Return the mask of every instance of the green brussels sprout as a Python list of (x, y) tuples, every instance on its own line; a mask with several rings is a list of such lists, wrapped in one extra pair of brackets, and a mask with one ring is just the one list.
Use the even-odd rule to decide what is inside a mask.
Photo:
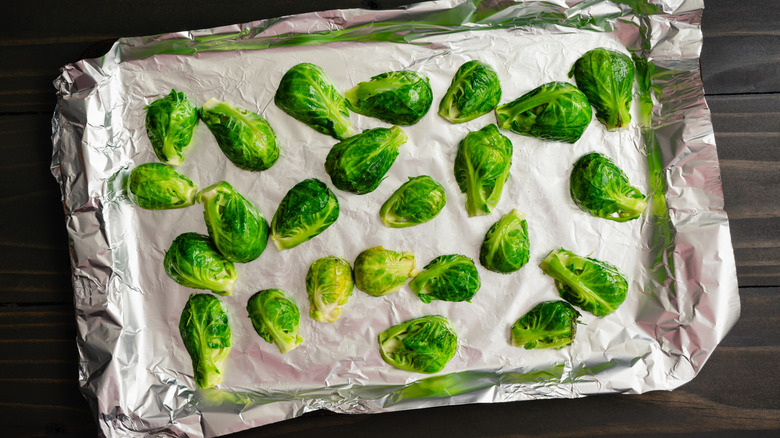
[(191, 294), (182, 312), (179, 323), (179, 331), (185, 346), (192, 360), (195, 381), (199, 388), (210, 388), (217, 384), (221, 381), (224, 364), (229, 354), (231, 347), (231, 331), (226, 310), (220, 300), (211, 294)]
[(574, 77), (578, 86), (587, 97), (589, 101), (596, 109), (596, 118), (610, 130), (626, 126), (631, 121), (630, 110), (635, 66), (628, 56), (619, 52), (602, 48), (598, 48), (587, 52), (575, 62), (569, 73), (569, 77)]
[(628, 287), (628, 282), (624, 274), (620, 272), (618, 268), (606, 262), (578, 255), (570, 251), (561, 248), (553, 251), (541, 262), (540, 266), (544, 273), (553, 278), (561, 297), (572, 304), (599, 317), (607, 315), (615, 311), (626, 298)]
[(204, 217), (209, 235), (222, 255), (229, 261), (243, 263), (254, 260), (259, 257), (266, 247), (269, 231), (268, 223), (257, 208), (244, 197), (233, 189), (229, 183), (222, 181), (205, 189), (198, 194), (198, 200), (204, 204)]
[(452, 254), (439, 256), (426, 265), (423, 271), (417, 274), (409, 284), (410, 287), (424, 303), (430, 303), (433, 299), (454, 302), (466, 301), (470, 302), (481, 286), (481, 281), (473, 260), (463, 255)]
[(428, 222), (437, 216), (446, 204), (446, 197), (444, 189), (439, 183), (428, 175), (411, 178), (397, 189), (384, 203), (380, 210), (380, 217), (385, 226), (393, 228), (404, 228)]
[(341, 140), (352, 136), (354, 132), (349, 119), (349, 114), (344, 97), (340, 93), (331, 80), (319, 66), (309, 63), (300, 63), (289, 69), (282, 78), (274, 98), (275, 104), (289, 115), (309, 126), (319, 132)]
[(430, 374), (439, 372), (443, 369), (456, 353), (458, 341), (456, 332), (450, 321), (443, 316), (435, 315), (430, 315), (414, 319), (389, 328), (378, 335), (378, 340), (381, 356), (385, 362), (397, 368), (408, 371)]
[(271, 238), (278, 250), (290, 249), (313, 238), (321, 233), (336, 221), (339, 215), (339, 203), (332, 191), (320, 180), (313, 178), (301, 181), (289, 190), (282, 200), (272, 220), (271, 227)]
[(268, 169), (278, 160), (280, 152), (277, 145), (275, 133), (268, 122), (258, 114), (244, 109), (238, 108), (227, 102), (221, 102), (213, 98), (206, 102), (200, 110), (200, 117), (212, 133), (224, 154), (239, 168), (251, 171), (260, 171)]
[(164, 268), (169, 277), (185, 287), (206, 289), (223, 296), (231, 295), (237, 276), (233, 263), (223, 257), (211, 240), (207, 236), (192, 232), (181, 234), (175, 238), (164, 256)]
[(182, 208), (192, 205), (195, 201), (195, 196), (197, 192), (197, 187), (190, 179), (176, 171), (173, 167), (160, 163), (146, 163), (138, 166), (131, 171), (127, 180), (126, 193), (130, 201), (143, 208), (153, 210)]
[(580, 157), (574, 165), (570, 178), (570, 193), (573, 200), (579, 207), (595, 216), (619, 222), (624, 222), (637, 218), (645, 211), (647, 204), (645, 197), (637, 188), (631, 186), (625, 173), (609, 158), (601, 154), (594, 152)]
[(154, 101), (145, 107), (146, 113), (145, 121), (147, 133), (155, 153), (159, 160), (177, 167), (184, 160), (184, 156), (190, 145), (194, 129), (198, 123), (198, 112), (196, 107), (187, 97), (184, 93), (172, 89), (169, 95)]
[(530, 242), (525, 214), (513, 209), (490, 227), (484, 238), (480, 251), (480, 263), (486, 268), (492, 271), (502, 273), (509, 273), (517, 271), (528, 262), (530, 254)]
[(404, 70), (383, 73), (373, 77), (367, 82), (361, 82), (356, 86), (345, 92), (346, 103), (350, 110), (366, 116), (375, 118), (394, 125), (412, 125), (418, 122), (428, 111), (432, 103), (432, 92), (428, 78), (415, 72)]
[(376, 189), (383, 180), (399, 154), (398, 149), (408, 140), (406, 135), (399, 127), (395, 126), (391, 128), (378, 128), (367, 130), (360, 134), (355, 135), (334, 145), (326, 157), (325, 170), (331, 178), (332, 183), (339, 189), (357, 194), (366, 194)]
[(542, 85), (513, 101), (497, 107), (495, 111), (499, 127), (523, 135), (535, 137), (547, 140), (575, 143), (582, 135), (592, 119), (592, 110), (588, 99), (578, 88), (571, 84), (563, 82), (551, 82)]
[(511, 345), (528, 349), (543, 349), (548, 348), (561, 349), (571, 344), (576, 334), (578, 319), (581, 315), (568, 303), (564, 301), (546, 301), (537, 305), (519, 319), (511, 328)]
[(491, 213), (500, 199), (504, 185), (509, 176), (512, 162), (513, 149), (511, 141), (500, 133), (495, 125), (488, 125), (480, 130), (471, 132), (461, 141), (455, 158), (454, 169), (455, 178), (461, 191), (466, 193), (466, 209), (469, 216), (485, 215)]
[(372, 296), (381, 296), (396, 292), (403, 286), (408, 279), (414, 277), (417, 273), (415, 254), (411, 252), (399, 253), (379, 246), (367, 249), (360, 253), (356, 259), (354, 265), (355, 284), (357, 288)]
[(463, 123), (474, 119), (486, 114), (495, 108), (501, 97), (502, 90), (497, 74), (491, 66), (479, 61), (473, 60), (465, 63), (458, 69), (448, 89), (440, 103), (439, 114), (452, 123)]
[(298, 335), (300, 315), (299, 310), (293, 299), (283, 291), (278, 289), (266, 289), (258, 292), (251, 296), (247, 304), (247, 312), (255, 331), (266, 341), (276, 345), (279, 351), (283, 354), (297, 347), (302, 342), (302, 338)]
[(328, 256), (314, 261), (308, 270), (305, 282), (310, 305), (310, 317), (316, 321), (332, 323), (339, 319), (342, 309), (352, 294), (354, 286), (352, 271), (349, 262), (334, 256)]

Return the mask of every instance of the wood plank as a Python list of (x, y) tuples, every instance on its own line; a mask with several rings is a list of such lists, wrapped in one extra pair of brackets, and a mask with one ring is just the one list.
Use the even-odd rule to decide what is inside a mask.
[(780, 3), (760, 0), (748, 0), (737, 2), (726, 0), (707, 0), (702, 18), (703, 45), (701, 55), (701, 68), (705, 91), (710, 94), (759, 93), (780, 92), (780, 21)]

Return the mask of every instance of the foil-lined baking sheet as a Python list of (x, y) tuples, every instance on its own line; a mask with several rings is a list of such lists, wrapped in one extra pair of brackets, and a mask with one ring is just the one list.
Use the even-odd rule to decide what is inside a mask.
[[(66, 65), (55, 83), (60, 98), (53, 120), (53, 173), (61, 187), (70, 238), (80, 361), (79, 381), (106, 436), (216, 436), (293, 417), (318, 408), (347, 413), (367, 413), (445, 405), (670, 390), (692, 379), (739, 316), (735, 265), (709, 111), (705, 103), (699, 69), (701, 0), (632, 1), (574, 0), (565, 1), (447, 0), (387, 11), (341, 10), (312, 13), (218, 28), (118, 40), (106, 56)], [(276, 130), (282, 156), (271, 169), (257, 173), (240, 170), (227, 160), (202, 122), (196, 129), (193, 148), (179, 170), (201, 187), (227, 180), (270, 220), (284, 194), (296, 183), (312, 176), (331, 183), (322, 164), (335, 141), (292, 119), (273, 104), (273, 96), (283, 72), (302, 61), (320, 65), (341, 91), (382, 72), (409, 69), (429, 77), (435, 100), (431, 111), (416, 125), (403, 128), (409, 139), (379, 189), (362, 197), (334, 189), (342, 210), (337, 223), (309, 242), (280, 253), (271, 244), (257, 261), (237, 265), (239, 277), (233, 296), (220, 297), (229, 312), (234, 341), (221, 385), (209, 391), (196, 390), (190, 361), (177, 329), (180, 313), (192, 290), (179, 285), (165, 275), (161, 259), (174, 238), (185, 231), (206, 232), (200, 204), (179, 210), (149, 211), (133, 206), (122, 193), (120, 181), (132, 167), (156, 160), (144, 128), (144, 106), (175, 88), (201, 105), (213, 97), (262, 114)], [(468, 218), (452, 170), (458, 143), (467, 133), (496, 122), (493, 114), (454, 126), (436, 114), (437, 106), (459, 65), (474, 58), (494, 66), (503, 85), (503, 104), (548, 81), (565, 81), (575, 59), (599, 46), (630, 54), (638, 66), (630, 127), (609, 133), (595, 118), (576, 144), (549, 142), (505, 132), (515, 147), (511, 174), (496, 210), (489, 216)], [(353, 261), (360, 251), (375, 246), (415, 252), (420, 268), (439, 255), (458, 253), (476, 260), (486, 229), (514, 207), (528, 215), (532, 261), (516, 274), (500, 275), (478, 266), (483, 285), (471, 303), (422, 302), (407, 288), (379, 299), (355, 290), (337, 323), (328, 324), (311, 321), (304, 283), (306, 271), (313, 260), (332, 254)], [(629, 297), (615, 313), (599, 319), (585, 312), (573, 346), (559, 350), (525, 350), (508, 345), (510, 326), (537, 303), (559, 297), (552, 280), (537, 267), (546, 254), (560, 246), (616, 265), (630, 277)], [(651, 201), (647, 213), (636, 221), (617, 223), (593, 217), (575, 207), (568, 194), (568, 177), (573, 161), (592, 150), (611, 156)], [(396, 369), (381, 360), (375, 336), (392, 325), (430, 313), (444, 315), (454, 323), (459, 336), (459, 350), (443, 371), (431, 377)], [(284, 356), (254, 332), (244, 307), (254, 291), (279, 287), (294, 297), (301, 310), (302, 345)], [(443, 184), (449, 202), (432, 222), (405, 229), (386, 229), (378, 218), (379, 207), (408, 177), (427, 174)], [(383, 122), (352, 113), (355, 131), (384, 126)]]

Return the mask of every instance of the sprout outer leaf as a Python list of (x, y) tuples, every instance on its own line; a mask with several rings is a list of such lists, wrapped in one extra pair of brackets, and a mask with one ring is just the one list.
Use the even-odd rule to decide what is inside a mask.
[(153, 210), (184, 208), (194, 203), (198, 187), (188, 178), (178, 172), (171, 166), (160, 163), (146, 163), (138, 166), (131, 171), (127, 180), (126, 193), (130, 201), (143, 208)]
[(638, 218), (645, 210), (647, 206), (646, 197), (636, 188), (631, 186), (625, 173), (609, 158), (601, 154), (594, 152), (580, 157), (574, 165), (570, 178), (570, 193), (573, 200), (581, 209), (595, 216), (619, 222), (624, 222)]
[(502, 91), (497, 74), (491, 66), (479, 61), (473, 60), (465, 63), (458, 69), (448, 89), (440, 103), (438, 114), (452, 123), (463, 123), (479, 117), (493, 110), (500, 100)]
[(199, 112), (201, 118), (214, 136), (221, 150), (236, 166), (242, 169), (252, 171), (260, 171), (268, 169), (278, 160), (280, 153), (276, 140), (276, 136), (270, 124), (260, 115), (250, 111), (236, 107), (228, 102), (221, 102), (213, 98), (205, 103)]
[(340, 140), (345, 139), (353, 135), (354, 131), (349, 120), (349, 114), (344, 98), (340, 93), (331, 80), (319, 66), (309, 63), (300, 63), (289, 69), (282, 78), (274, 98), (275, 104), (289, 115), (309, 126), (319, 132)]
[(271, 227), (271, 238), (278, 250), (290, 249), (313, 238), (321, 233), (336, 221), (339, 215), (339, 201), (325, 183), (315, 178), (311, 178), (300, 182), (290, 189), (281, 202), (272, 220)]
[(625, 275), (616, 267), (606, 262), (578, 255), (570, 251), (561, 248), (552, 252), (539, 264), (544, 273), (553, 278), (561, 297), (572, 304), (599, 317), (613, 313), (625, 300), (628, 289), (628, 282)]
[(443, 369), (456, 353), (458, 341), (454, 328), (449, 320), (442, 316), (436, 315), (430, 315), (411, 320), (389, 328), (378, 335), (378, 340), (381, 356), (385, 362), (397, 368), (408, 371), (430, 374), (439, 372)]
[(558, 300), (543, 302), (537, 305), (519, 319), (511, 328), (511, 345), (528, 349), (543, 349), (547, 348), (560, 349), (570, 345), (575, 338), (578, 320), (581, 315), (568, 302)]
[(618, 129), (628, 125), (631, 119), (630, 110), (632, 98), (635, 67), (631, 59), (625, 54), (615, 51), (602, 48), (598, 48), (587, 52), (575, 62), (569, 73), (569, 77), (574, 77), (578, 86), (587, 97), (596, 110), (596, 118), (610, 130)]
[(506, 274), (517, 271), (528, 262), (530, 255), (530, 241), (528, 231), (528, 225), (524, 214), (515, 209), (513, 209), (490, 227), (484, 238), (480, 251), (480, 263), (486, 268), (492, 271)]
[(410, 282), (409, 286), (424, 303), (429, 303), (433, 300), (438, 300), (456, 302), (465, 301), (470, 302), (480, 288), (481, 281), (474, 262), (469, 258), (463, 255), (453, 254), (439, 256), (433, 260)]
[(373, 77), (367, 82), (361, 82), (351, 89), (345, 92), (346, 104), (352, 111), (369, 117), (373, 117), (394, 125), (412, 125), (418, 122), (428, 111), (432, 103), (432, 92), (428, 78), (413, 71), (404, 70), (383, 73)]
[(316, 321), (332, 323), (339, 319), (342, 311), (342, 307), (346, 304), (354, 289), (354, 284), (352, 270), (349, 264), (346, 260), (333, 256), (328, 256), (314, 261), (308, 270), (305, 282), (310, 305), (310, 317)]
[(198, 387), (203, 389), (212, 387), (221, 381), (225, 362), (231, 349), (231, 329), (229, 325), (227, 312), (219, 299), (212, 295), (206, 294), (193, 294), (189, 298), (182, 312), (179, 323), (179, 331), (185, 346), (192, 360), (195, 381)]
[(382, 296), (396, 292), (405, 284), (408, 279), (414, 277), (417, 273), (415, 256), (413, 252), (398, 252), (384, 249), (381, 245), (362, 251), (355, 260), (354, 267), (355, 286), (367, 294), (374, 296)]
[(266, 341), (276, 346), (282, 354), (292, 350), (302, 343), (302, 337), (298, 335), (300, 316), (299, 310), (294, 300), (284, 291), (277, 289), (267, 289), (258, 292), (251, 296), (247, 304), (247, 312), (255, 331)]
[(341, 190), (357, 194), (364, 194), (374, 191), (380, 184), (398, 156), (400, 146), (407, 142), (407, 135), (399, 128), (395, 126), (391, 128), (378, 128), (367, 130), (360, 134), (355, 135), (334, 145), (326, 157), (325, 168), (334, 186)]
[(231, 295), (237, 276), (233, 263), (223, 257), (209, 237), (197, 233), (189, 232), (181, 234), (175, 238), (164, 256), (164, 268), (169, 277), (178, 283), (186, 287), (206, 289), (223, 296)]
[(257, 259), (264, 250), (267, 244), (270, 226), (259, 210), (248, 200), (239, 193), (235, 191), (229, 183), (222, 181), (203, 190), (198, 195), (198, 200), (204, 204), (204, 217), (209, 235), (219, 251), (224, 257), (232, 262), (244, 263)]
[(575, 143), (582, 135), (592, 119), (592, 109), (586, 96), (574, 85), (564, 82), (551, 82), (542, 85), (509, 103), (497, 107), (495, 111), (499, 127), (522, 135), (535, 137), (546, 140)]
[(154, 101), (145, 107), (146, 113), (145, 124), (148, 136), (152, 145), (153, 149), (159, 160), (165, 163), (176, 166), (181, 164), (190, 145), (194, 129), (198, 123), (198, 112), (196, 107), (183, 92), (172, 89), (169, 95)]
[(460, 143), (455, 159), (454, 172), (456, 180), (461, 191), (466, 193), (466, 209), (469, 216), (485, 215), (491, 213), (500, 199), (504, 185), (509, 176), (511, 168), (513, 149), (511, 141), (500, 133), (495, 125), (488, 125), (478, 131), (470, 132)]

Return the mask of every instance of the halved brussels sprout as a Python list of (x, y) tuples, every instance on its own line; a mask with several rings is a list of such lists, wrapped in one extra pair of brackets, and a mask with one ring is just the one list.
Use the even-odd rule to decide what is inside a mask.
[(225, 362), (231, 349), (231, 331), (226, 310), (218, 298), (208, 294), (193, 294), (189, 298), (182, 312), (179, 323), (180, 334), (192, 361), (195, 381), (199, 388), (209, 388), (221, 382)]
[(514, 209), (490, 227), (484, 238), (480, 251), (480, 263), (486, 268), (492, 271), (502, 273), (509, 273), (517, 271), (528, 262), (530, 254), (530, 241), (528, 233), (528, 225), (524, 214)]
[(586, 96), (578, 88), (571, 84), (563, 82), (551, 82), (542, 85), (511, 102), (497, 107), (496, 112), (499, 127), (523, 135), (535, 137), (547, 140), (574, 143), (580, 138), (591, 121), (592, 117), (592, 109)]
[(511, 345), (528, 349), (543, 349), (547, 348), (560, 349), (570, 345), (573, 341), (576, 334), (578, 319), (581, 315), (568, 303), (564, 301), (548, 301), (538, 304), (516, 322), (511, 328)]
[(173, 167), (160, 163), (146, 163), (138, 166), (131, 171), (127, 180), (126, 193), (130, 201), (143, 208), (153, 210), (182, 208), (192, 205), (195, 201), (197, 187), (190, 179), (176, 171)]
[(618, 129), (627, 125), (631, 121), (630, 109), (635, 68), (634, 64), (628, 56), (619, 52), (603, 48), (599, 48), (587, 52), (575, 62), (569, 73), (569, 77), (574, 77), (578, 86), (596, 109), (596, 118), (610, 130)]
[(410, 287), (424, 303), (429, 303), (433, 300), (438, 300), (455, 302), (466, 301), (470, 302), (481, 286), (481, 281), (477, 270), (472, 260), (465, 256), (456, 254), (440, 256), (431, 261), (410, 283)]
[(287, 71), (283, 77), (275, 94), (274, 100), (275, 104), (289, 115), (309, 126), (317, 131), (340, 140), (346, 139), (354, 134), (349, 118), (349, 113), (344, 99), (331, 80), (319, 66), (309, 63), (302, 63), (294, 66)]
[(415, 254), (411, 252), (405, 252), (401, 253), (378, 246), (364, 250), (357, 257), (354, 264), (355, 285), (361, 290), (372, 296), (381, 296), (396, 292), (405, 284), (408, 279), (413, 277), (417, 274)]
[(243, 196), (234, 190), (229, 183), (222, 181), (203, 190), (198, 195), (198, 200), (204, 204), (204, 217), (209, 235), (222, 255), (227, 259), (233, 262), (245, 263), (254, 260), (259, 257), (266, 247), (269, 231), (268, 223), (257, 208)]
[(578, 255), (562, 248), (553, 251), (541, 262), (540, 266), (544, 272), (555, 280), (555, 284), (562, 298), (576, 306), (599, 317), (613, 313), (626, 298), (628, 287), (628, 282), (624, 274), (616, 267), (606, 262)]
[(146, 117), (145, 121), (147, 133), (155, 153), (161, 162), (177, 166), (184, 160), (185, 154), (189, 148), (194, 130), (198, 123), (198, 112), (196, 107), (187, 97), (184, 93), (172, 89), (169, 95), (154, 101), (145, 107), (146, 111)]
[(335, 256), (329, 256), (314, 261), (308, 270), (305, 283), (310, 305), (310, 317), (316, 321), (325, 322), (334, 322), (339, 319), (342, 309), (352, 294), (354, 286), (352, 270), (348, 262)]
[(461, 141), (455, 158), (454, 171), (456, 180), (461, 191), (466, 193), (466, 208), (469, 216), (485, 215), (490, 213), (495, 207), (500, 199), (504, 185), (509, 176), (512, 162), (513, 149), (511, 141), (500, 133), (495, 125), (488, 125), (480, 130), (471, 132)]
[(376, 118), (394, 125), (412, 125), (418, 122), (428, 111), (432, 103), (432, 92), (428, 78), (415, 72), (406, 70), (387, 72), (373, 77), (367, 82), (361, 82), (356, 86), (345, 92), (346, 101), (350, 110), (363, 115)]
[(496, 72), (491, 66), (479, 61), (473, 60), (465, 63), (458, 69), (447, 91), (441, 101), (438, 113), (452, 123), (463, 123), (479, 117), (493, 110), (501, 99), (501, 86)]
[(357, 194), (366, 194), (376, 189), (383, 180), (399, 154), (398, 149), (408, 140), (406, 135), (399, 127), (395, 126), (391, 128), (378, 128), (367, 130), (360, 134), (355, 135), (334, 145), (326, 158), (325, 168), (333, 183), (338, 189)]
[(457, 335), (450, 321), (443, 316), (435, 315), (430, 315), (411, 320), (389, 328), (378, 335), (381, 356), (385, 362), (397, 368), (408, 371), (431, 374), (441, 371), (456, 353), (458, 344)]
[(251, 171), (260, 171), (268, 169), (278, 160), (280, 152), (277, 145), (275, 133), (268, 122), (258, 114), (244, 109), (238, 108), (227, 102), (222, 102), (212, 98), (206, 102), (200, 110), (200, 117), (212, 133), (224, 154), (239, 168)]
[(424, 175), (412, 178), (399, 187), (385, 202), (380, 209), (380, 217), (385, 226), (393, 228), (404, 228), (428, 222), (437, 216), (446, 204), (446, 195), (444, 189), (439, 183), (429, 176)]
[(637, 188), (631, 186), (625, 173), (609, 158), (601, 154), (594, 152), (580, 157), (574, 165), (570, 178), (570, 193), (573, 200), (579, 207), (595, 216), (619, 222), (624, 222), (637, 218), (645, 211), (647, 204), (645, 197)]
[(169, 277), (178, 283), (186, 287), (210, 290), (222, 296), (231, 295), (237, 276), (233, 263), (223, 257), (209, 237), (193, 232), (181, 234), (175, 238), (164, 256), (164, 268)]
[(290, 249), (313, 238), (321, 233), (336, 221), (339, 215), (339, 203), (332, 191), (320, 180), (312, 178), (300, 182), (290, 189), (281, 202), (272, 220), (271, 227), (271, 238), (278, 250)]
[(298, 335), (300, 316), (299, 310), (293, 299), (283, 291), (278, 289), (266, 289), (258, 292), (251, 296), (247, 305), (248, 315), (255, 330), (265, 341), (276, 345), (279, 351), (283, 354), (297, 347), (302, 341), (302, 337)]

